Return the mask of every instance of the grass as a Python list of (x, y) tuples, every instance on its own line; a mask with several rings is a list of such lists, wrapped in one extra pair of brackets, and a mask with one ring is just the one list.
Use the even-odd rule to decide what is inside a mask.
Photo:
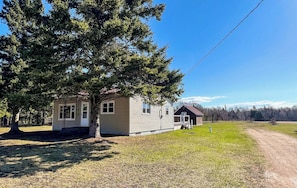
[(283, 133), (284, 133), (297, 138), (297, 123), (282, 123), (272, 126), (270, 125), (265, 127), (265, 128), (273, 131), (277, 131)]
[[(28, 138), (0, 139), (0, 187), (263, 187), (264, 172), (264, 158), (259, 152), (254, 141), (245, 134), (245, 123), (231, 122), (222, 122), (195, 127), (190, 130), (181, 130), (155, 135), (132, 137), (108, 137), (101, 140), (73, 138), (55, 140), (38, 138)], [(48, 130), (47, 127), (25, 127), (22, 131), (32, 131), (37, 129)], [(4, 128), (0, 128), (0, 134), (8, 130)], [(211, 125), (213, 132), (208, 132)]]
[[(25, 132), (40, 131), (48, 131), (52, 130), (52, 127), (50, 126), (28, 126), (26, 127), (20, 127), (20, 130)], [(0, 134), (2, 134), (7, 132), (11, 129), (8, 127), (0, 127)]]
[(254, 126), (268, 130), (273, 131), (274, 131), (286, 134), (294, 137), (297, 138), (297, 122), (281, 122), (274, 125), (272, 125), (268, 123), (253, 123), (248, 126)]

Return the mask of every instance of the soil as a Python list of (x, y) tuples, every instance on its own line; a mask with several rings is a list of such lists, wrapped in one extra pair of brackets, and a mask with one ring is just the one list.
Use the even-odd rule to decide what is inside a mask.
[(256, 128), (254, 129), (248, 129), (247, 132), (253, 139), (255, 139), (258, 144), (260, 149), (263, 153), (267, 161), (267, 166), (265, 174), (266, 184), (267, 187), (280, 188), (297, 188), (297, 139), (284, 134), (279, 133)]

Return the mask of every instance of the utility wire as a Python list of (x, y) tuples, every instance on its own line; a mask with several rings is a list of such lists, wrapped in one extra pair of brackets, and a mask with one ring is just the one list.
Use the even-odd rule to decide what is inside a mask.
[(186, 75), (193, 71), (196, 67), (204, 61), (205, 61), (205, 59), (219, 47), (233, 32), (248, 18), (258, 7), (262, 4), (264, 0), (261, 0), (245, 17), (228, 33), (212, 48), (194, 65), (186, 72)]

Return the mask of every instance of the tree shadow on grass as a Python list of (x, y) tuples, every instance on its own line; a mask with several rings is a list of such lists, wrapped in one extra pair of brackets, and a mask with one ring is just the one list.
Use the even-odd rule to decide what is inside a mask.
[[(80, 137), (78, 139), (78, 135), (70, 135), (66, 136), (46, 134), (38, 135), (38, 132), (20, 135), (16, 138), (8, 138), (2, 135), (1, 136), (2, 140), (11, 139), (26, 140), (39, 141), (32, 144), (23, 144), (19, 143), (14, 145), (8, 144), (0, 144), (0, 178), (7, 177), (18, 177), (34, 175), (38, 172), (42, 172), (46, 171), (53, 172), (57, 171), (58, 169), (70, 167), (76, 164), (78, 164), (84, 161), (100, 161), (107, 158), (111, 158), (119, 153), (111, 150), (112, 146), (114, 142), (104, 139), (97, 140)], [(48, 141), (47, 144), (43, 142)]]
[(23, 131), (17, 134), (6, 133), (0, 134), (0, 140), (16, 139), (21, 140), (26, 140), (44, 142), (49, 142), (66, 141), (76, 139), (85, 139), (90, 137), (86, 134), (74, 133), (76, 134), (62, 134), (58, 131), (39, 131), (23, 132)]

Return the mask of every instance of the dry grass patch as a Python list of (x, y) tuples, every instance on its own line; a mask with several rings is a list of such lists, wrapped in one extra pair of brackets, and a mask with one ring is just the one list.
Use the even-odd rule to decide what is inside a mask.
[(297, 138), (297, 122), (283, 122), (279, 123), (275, 124), (277, 125), (265, 124), (263, 126), (264, 128), (272, 131), (275, 131), (289, 135), (294, 137)]
[[(237, 123), (217, 123), (212, 125), (213, 133), (209, 133), (208, 129), (209, 125), (200, 126), (190, 130), (182, 130), (156, 135), (133, 137), (112, 137), (99, 140), (72, 138), (65, 140), (45, 142), (34, 140), (15, 139), (7, 140), (1, 140), (0, 147), (1, 156), (0, 161), (0, 186), (11, 187), (261, 187), (263, 179), (263, 157), (258, 151), (256, 145), (244, 132), (244, 126)], [(22, 145), (12, 143), (15, 142), (26, 142)]]
[[(42, 126), (31, 126), (19, 127), (20, 130), (26, 132), (41, 131), (50, 131), (52, 130), (52, 126), (46, 125)], [(0, 127), (0, 134), (2, 134), (7, 132), (11, 129), (8, 127)]]

